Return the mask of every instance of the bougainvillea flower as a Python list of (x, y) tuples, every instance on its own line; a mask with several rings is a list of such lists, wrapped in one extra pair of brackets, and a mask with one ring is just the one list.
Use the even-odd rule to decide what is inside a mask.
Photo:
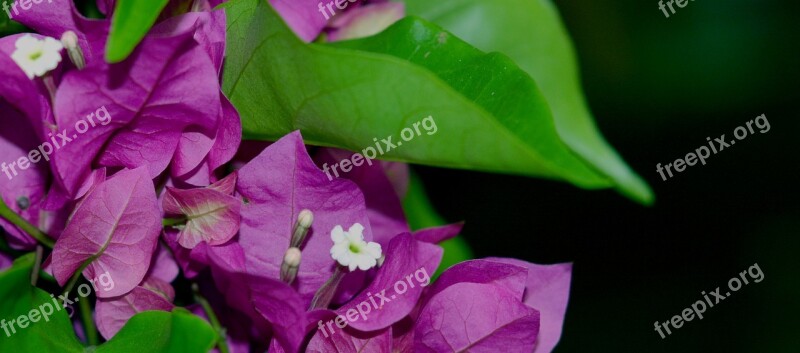
[(459, 264), (444, 272), (420, 303), (421, 309), (415, 319), (413, 334), (413, 352), (457, 352), (469, 350), (483, 351), (533, 352), (539, 329), (539, 312), (523, 303), (523, 283), (526, 273), (525, 268), (509, 265), (504, 265), (482, 260), (477, 260)]
[[(237, 198), (213, 188), (200, 188), (183, 190), (167, 187), (163, 201), (164, 212), (169, 216), (176, 216), (185, 217), (186, 223), (175, 227), (179, 229), (177, 240), (180, 245), (189, 249), (195, 248), (200, 242), (204, 242), (211, 246), (220, 245), (230, 240), (239, 231), (240, 213), (242, 202)], [(234, 184), (236, 174), (232, 174), (233, 182)], [(225, 183), (232, 183), (226, 179)]]
[(486, 260), (515, 265), (527, 268), (527, 278), (525, 282), (525, 291), (523, 300), (525, 304), (538, 310), (541, 315), (541, 323), (535, 353), (543, 353), (550, 352), (556, 345), (560, 339), (569, 298), (572, 267), (572, 263), (565, 263), (549, 265), (539, 265), (516, 259), (506, 258), (490, 258)]
[(83, 272), (85, 277), (92, 279), (107, 271), (116, 283), (112, 290), (96, 292), (99, 298), (114, 297), (128, 293), (143, 280), (149, 268), (152, 256), (155, 251), (161, 227), (161, 216), (157, 202), (153, 183), (145, 167), (132, 170), (122, 170), (90, 191), (74, 210), (67, 227), (56, 243), (52, 253), (53, 275), (63, 286), (87, 259), (93, 258), (93, 262), (87, 266)]
[[(100, 127), (94, 126), (82, 136), (54, 153), (56, 180), (64, 189), (66, 194), (61, 203), (76, 196), (75, 192), (95, 158), (101, 166), (135, 168), (146, 164), (154, 177), (164, 171), (172, 160), (171, 174), (186, 181), (191, 185), (204, 185), (213, 180), (212, 172), (233, 156), (241, 138), (241, 128), (238, 114), (220, 91), (219, 77), (224, 49), (224, 13), (220, 11), (182, 15), (155, 26), (152, 31), (140, 44), (129, 60), (122, 64), (110, 66), (99, 59), (102, 55), (110, 20), (88, 20), (79, 14), (71, 1), (58, 1), (47, 6), (34, 7), (19, 20), (42, 33), (57, 37), (66, 31), (75, 32), (88, 64), (84, 70), (68, 72), (58, 87), (56, 110), (58, 132), (66, 129), (64, 136), (74, 138), (82, 134), (73, 125), (102, 106), (106, 108), (115, 123)], [(85, 104), (71, 105), (75, 100), (77, 93)], [(180, 95), (182, 104), (171, 104), (170, 100)], [(184, 80), (181, 75), (191, 72), (191, 80)], [(171, 84), (169, 79), (179, 77), (179, 84)], [(136, 72), (136, 82), (129, 77), (131, 72)], [(170, 123), (163, 119), (168, 116), (174, 120)]]
[[(454, 266), (443, 273), (432, 286), (428, 289), (409, 319), (396, 326), (394, 349), (400, 352), (450, 352), (470, 350), (529, 352), (550, 352), (557, 342), (560, 334), (569, 293), (570, 264), (544, 265), (531, 264), (520, 260), (494, 258), (467, 261)], [(546, 331), (539, 331), (543, 325), (554, 326)], [(465, 321), (467, 311), (470, 319)]]
[(316, 167), (308, 155), (299, 132), (293, 132), (268, 147), (259, 155), (238, 171), (237, 191), (247, 202), (242, 209), (242, 223), (238, 240), (245, 252), (248, 272), (278, 279), (284, 254), (290, 245), (294, 226), (301, 210), (308, 209), (314, 213), (314, 222), (302, 246), (302, 261), (294, 284), (302, 297), (309, 303), (316, 292), (333, 273), (335, 264), (330, 255), (331, 241), (330, 232), (336, 225), (361, 223), (364, 227), (364, 241), (372, 241), (372, 232), (367, 214), (363, 196), (356, 185), (347, 180), (329, 180), (325, 174)]

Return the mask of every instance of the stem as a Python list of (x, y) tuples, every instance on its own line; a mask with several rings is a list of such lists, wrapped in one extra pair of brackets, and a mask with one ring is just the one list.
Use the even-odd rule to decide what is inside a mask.
[(37, 245), (36, 249), (34, 265), (31, 275), (31, 285), (35, 287), (38, 280), (39, 274), (41, 267), (41, 263), (43, 255), (43, 249), (41, 245)]
[(61, 294), (66, 298), (69, 293), (79, 279), (82, 274), (83, 270), (97, 258), (97, 256), (93, 255), (82, 263), (80, 267), (73, 275), (65, 288), (64, 292)]
[(53, 111), (55, 111), (56, 87), (54, 78), (52, 73), (47, 73), (41, 78), (49, 94), (50, 101)]
[(342, 267), (337, 264), (333, 274), (329, 280), (316, 292), (312, 300), (309, 310), (320, 309), (324, 309), (328, 307), (340, 283), (344, 277), (345, 273)]
[(230, 353), (229, 349), (227, 345), (226, 334), (225, 329), (221, 326), (219, 321), (208, 301), (199, 293), (199, 289), (197, 284), (192, 284), (192, 289), (194, 293), (194, 297), (197, 302), (201, 305), (209, 319), (212, 326), (217, 332), (219, 336), (217, 346), (221, 353)]
[(184, 217), (185, 218), (164, 218), (162, 221), (162, 225), (166, 227), (166, 226), (170, 226), (177, 225), (183, 223), (187, 221), (188, 220)]
[(0, 217), (4, 218), (18, 227), (27, 233), (32, 237), (49, 248), (53, 248), (54, 244), (53, 240), (49, 238), (46, 234), (28, 222), (8, 207), (0, 197)]
[(90, 346), (95, 346), (99, 344), (98, 334), (93, 320), (92, 315), (90, 304), (88, 300), (82, 300), (84, 301), (79, 301), (79, 305), (81, 314), (81, 318), (83, 323), (87, 338), (87, 340)]

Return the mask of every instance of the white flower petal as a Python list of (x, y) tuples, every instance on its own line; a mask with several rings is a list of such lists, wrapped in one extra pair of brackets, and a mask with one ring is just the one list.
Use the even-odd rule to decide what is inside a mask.
[(61, 53), (63, 45), (58, 41), (53, 38), (45, 37), (41, 40), (29, 34), (19, 37), (15, 43), (15, 50), (11, 55), (12, 60), (25, 72), (30, 80), (37, 76), (43, 76), (48, 72), (56, 68), (62, 60)]
[(339, 225), (336, 225), (331, 232), (331, 237), (332, 241), (336, 244), (338, 244), (344, 241), (345, 241), (345, 237), (343, 228)]

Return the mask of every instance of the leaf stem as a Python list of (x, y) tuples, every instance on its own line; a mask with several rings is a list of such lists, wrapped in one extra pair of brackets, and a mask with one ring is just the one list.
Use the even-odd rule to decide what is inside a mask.
[(82, 300), (84, 301), (79, 301), (79, 305), (81, 313), (81, 317), (84, 327), (86, 334), (87, 340), (90, 346), (95, 346), (99, 344), (99, 340), (97, 330), (95, 324), (93, 320), (92, 315), (90, 304), (88, 300)]
[(20, 228), (41, 243), (49, 248), (53, 248), (54, 244), (53, 240), (49, 238), (46, 234), (28, 222), (8, 207), (0, 197), (0, 217), (4, 218), (15, 225)]
[(73, 275), (64, 290), (63, 295), (65, 298), (69, 294), (71, 290), (79, 279), (82, 274), (83, 270), (97, 258), (97, 256), (93, 255), (83, 262), (80, 267)]
[(37, 245), (35, 253), (35, 257), (34, 264), (31, 274), (31, 285), (35, 287), (37, 283), (39, 276), (43, 254), (43, 248), (41, 245)]
[(199, 293), (199, 289), (196, 283), (192, 284), (192, 288), (194, 295), (195, 300), (201, 305), (207, 315), (212, 326), (218, 334), (218, 339), (217, 346), (221, 353), (230, 353), (229, 349), (227, 345), (226, 334), (225, 329), (221, 326), (219, 321), (212, 308), (208, 301)]

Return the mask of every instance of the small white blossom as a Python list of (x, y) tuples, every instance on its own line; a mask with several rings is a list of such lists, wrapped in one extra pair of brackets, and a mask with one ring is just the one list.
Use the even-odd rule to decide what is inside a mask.
[(51, 37), (45, 37), (38, 39), (30, 34), (26, 34), (17, 39), (15, 43), (16, 48), (11, 57), (27, 75), (29, 79), (42, 76), (51, 70), (55, 69), (62, 59), (60, 51), (64, 48), (61, 42)]
[(380, 244), (373, 242), (368, 243), (364, 241), (363, 232), (364, 228), (360, 223), (355, 223), (345, 232), (342, 226), (338, 225), (334, 227), (331, 233), (331, 238), (334, 244), (330, 252), (333, 259), (337, 261), (340, 265), (349, 267), (349, 271), (353, 271), (357, 268), (364, 271), (377, 266), (377, 260), (382, 256), (382, 250)]

